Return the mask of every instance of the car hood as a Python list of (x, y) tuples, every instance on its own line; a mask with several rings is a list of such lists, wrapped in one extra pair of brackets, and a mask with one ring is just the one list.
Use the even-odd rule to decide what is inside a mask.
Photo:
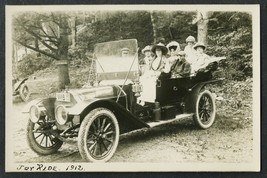
[(69, 91), (75, 98), (78, 97), (82, 100), (84, 101), (93, 99), (94, 98), (100, 98), (98, 99), (107, 98), (112, 98), (117, 96), (118, 94), (119, 88), (116, 86), (100, 86), (96, 87), (84, 88), (72, 90)]

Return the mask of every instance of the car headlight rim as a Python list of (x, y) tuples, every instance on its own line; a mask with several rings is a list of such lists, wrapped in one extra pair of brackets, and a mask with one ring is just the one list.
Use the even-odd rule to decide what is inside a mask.
[(34, 105), (33, 104), (30, 108), (30, 112), (29, 110), (30, 115), (30, 119), (33, 123), (37, 123), (39, 121), (41, 113), (40, 114), (40, 110), (38, 106)]
[(55, 113), (55, 117), (58, 124), (63, 125), (67, 123), (68, 121), (68, 112), (65, 106), (61, 105), (57, 107), (56, 106)]

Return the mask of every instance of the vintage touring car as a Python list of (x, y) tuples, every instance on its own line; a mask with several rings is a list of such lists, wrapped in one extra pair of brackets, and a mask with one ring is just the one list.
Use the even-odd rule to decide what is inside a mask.
[[(192, 117), (199, 128), (206, 129), (210, 127), (214, 123), (215, 117), (215, 102), (214, 95), (209, 91), (205, 89), (205, 85), (219, 81), (220, 80), (212, 80), (212, 71), (209, 70), (190, 77), (162, 79), (157, 81), (154, 87), (156, 88), (156, 98), (155, 103), (141, 105), (137, 104), (137, 98), (142, 90), (142, 87), (139, 81), (140, 67), (137, 60), (138, 55), (137, 40), (131, 39), (96, 44), (94, 53), (96, 73), (95, 85), (81, 88), (82, 89), (67, 89), (58, 94), (54, 97), (34, 100), (26, 111), (29, 115), (29, 121), (27, 127), (27, 136), (29, 145), (32, 150), (38, 154), (43, 155), (48, 155), (54, 153), (62, 146), (63, 142), (77, 142), (79, 151), (83, 159), (92, 162), (104, 162), (109, 160), (115, 153), (119, 140), (120, 134), (143, 128), (149, 128), (157, 126), (187, 117)], [(121, 49), (126, 47), (131, 50), (127, 58), (121, 56)]]
[(29, 87), (25, 83), (28, 79), (29, 78), (25, 78), (21, 80), (20, 80), (16, 78), (15, 77), (12, 81), (13, 93), (12, 95), (14, 96), (18, 96), (19, 95), (22, 100), (22, 101), (27, 102), (30, 96), (30, 92)]

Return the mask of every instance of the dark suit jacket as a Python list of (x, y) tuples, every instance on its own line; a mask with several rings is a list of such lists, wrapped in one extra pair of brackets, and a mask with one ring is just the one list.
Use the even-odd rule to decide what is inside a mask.
[(173, 77), (185, 77), (190, 76), (191, 70), (191, 65), (186, 61), (183, 62), (179, 60), (177, 60), (176, 63), (175, 62), (171, 68), (171, 72)]

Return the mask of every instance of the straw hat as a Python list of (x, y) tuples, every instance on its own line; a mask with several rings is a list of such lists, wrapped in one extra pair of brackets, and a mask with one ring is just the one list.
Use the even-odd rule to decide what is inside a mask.
[(196, 41), (194, 37), (192, 36), (188, 36), (186, 39), (186, 43), (191, 42), (195, 42)]
[(156, 49), (157, 48), (161, 49), (163, 55), (166, 55), (168, 51), (168, 49), (163, 43), (159, 43), (155, 45), (154, 45), (151, 50), (154, 54)]
[(192, 47), (196, 50), (197, 47), (203, 47), (204, 51), (206, 49), (206, 45), (205, 47), (204, 43), (200, 42), (198, 42)]
[(147, 51), (151, 51), (151, 46), (147, 45), (143, 50), (142, 48), (142, 52), (143, 54)]

